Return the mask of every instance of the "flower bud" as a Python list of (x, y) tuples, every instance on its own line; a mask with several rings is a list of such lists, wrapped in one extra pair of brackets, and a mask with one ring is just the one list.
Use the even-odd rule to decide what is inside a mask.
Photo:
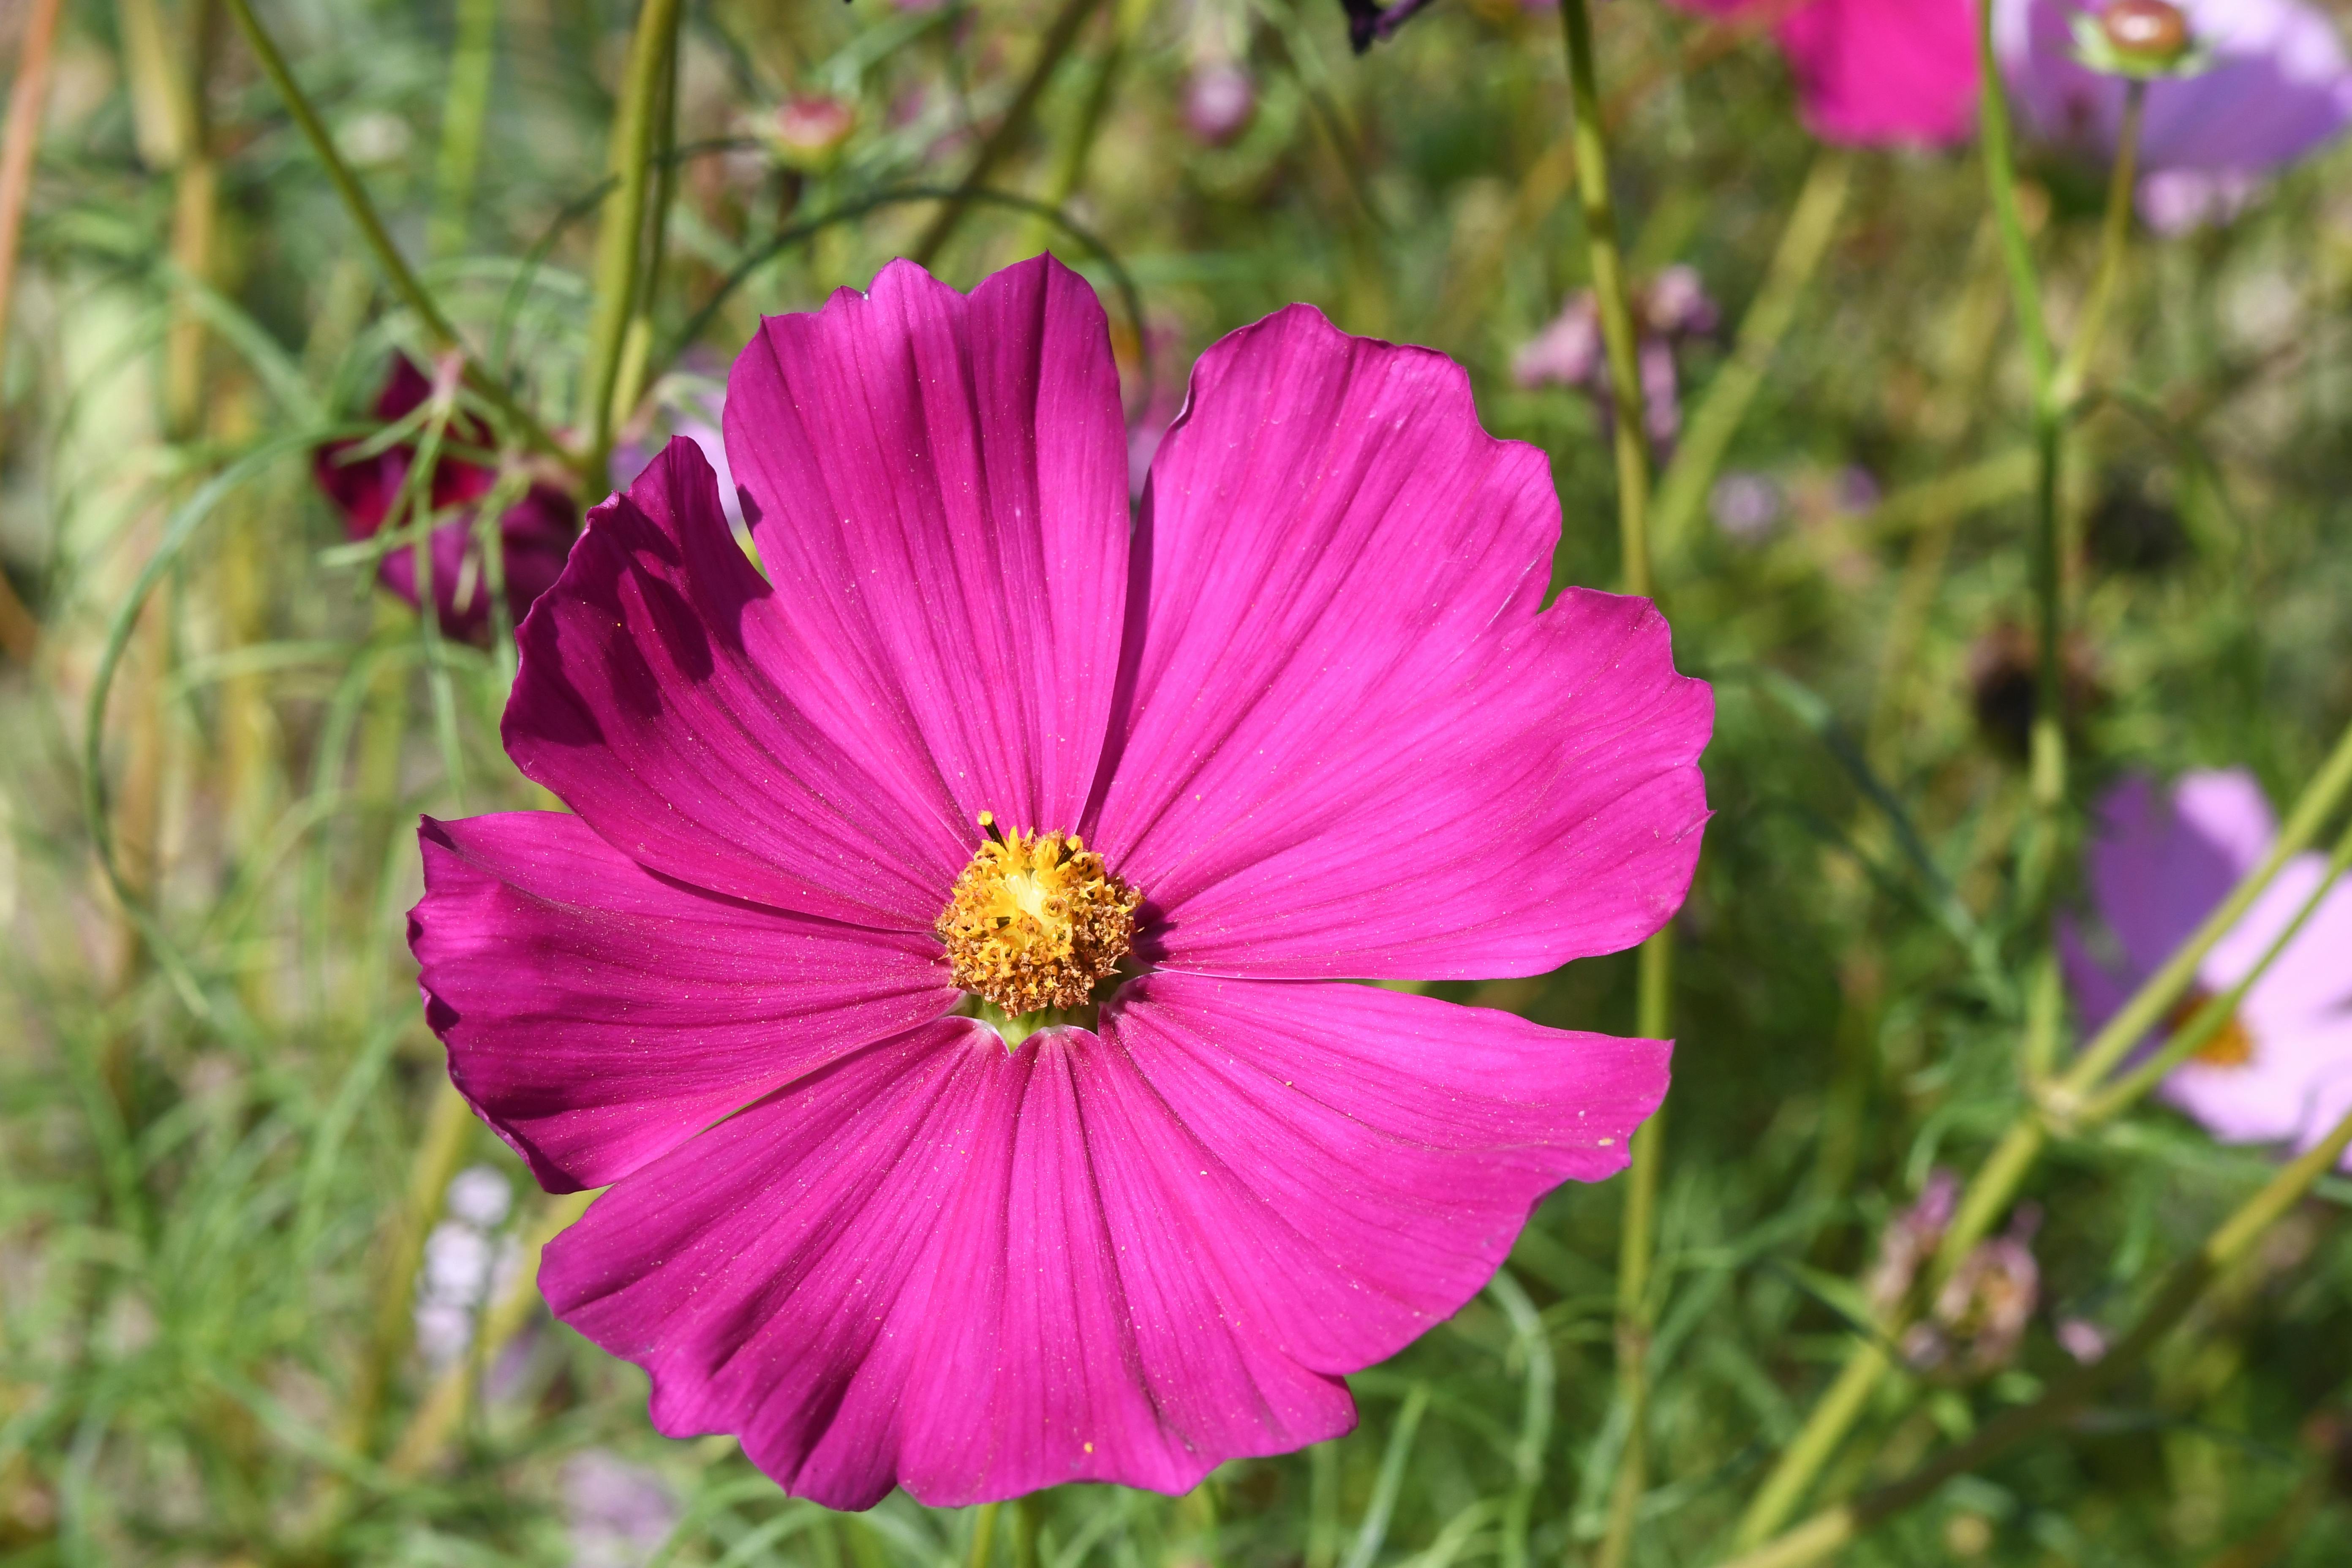
[(2187, 54), (2192, 40), (2184, 11), (2167, 0), (2115, 0), (2098, 16), (2102, 34), (2119, 58), (2158, 68), (2172, 65)]

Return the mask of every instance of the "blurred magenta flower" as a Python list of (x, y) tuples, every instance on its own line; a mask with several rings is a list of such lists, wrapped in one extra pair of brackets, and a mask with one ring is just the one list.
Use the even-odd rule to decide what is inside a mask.
[[(498, 472), (488, 466), (444, 456), (431, 477), (429, 508), (436, 514), (451, 513), (429, 535), (432, 590), (442, 630), (452, 638), (478, 641), (487, 637), (490, 620), (488, 578), (475, 546), (476, 504), (494, 488)], [(535, 482), (499, 520), (506, 596), (513, 622), (520, 624), (531, 603), (556, 580), (579, 528), (578, 504), (562, 489)], [(355, 542), (370, 539), (383, 528), (407, 479), (416, 450), (412, 443), (400, 443), (374, 456), (346, 460), (358, 441), (340, 441), (320, 448), (313, 464), (316, 480), (341, 514), (346, 536)], [(397, 356), (373, 407), (374, 417), (389, 425), (423, 407), (434, 392), (429, 379), (405, 356)], [(377, 570), (381, 584), (413, 606), (420, 604), (414, 549), (397, 546), (383, 556)], [(450, 422), (445, 440), (479, 447), (489, 438), (479, 424), (463, 416)]]
[[(1637, 363), (1643, 392), (1643, 419), (1652, 447), (1662, 453), (1670, 448), (1680, 429), (1676, 350), (1685, 342), (1713, 333), (1720, 324), (1719, 311), (1693, 267), (1669, 266), (1632, 298), (1639, 337)], [(1517, 353), (1512, 366), (1514, 380), (1523, 387), (1556, 386), (1580, 387), (1591, 395), (1605, 430), (1613, 419), (1614, 408), (1597, 306), (1590, 289), (1570, 296), (1558, 316)]]
[[(2116, 951), (2102, 957), (2081, 928), (2061, 928), (2062, 950), (2071, 987), (2088, 1027), (2103, 1025), (2270, 849), (2277, 831), (2269, 804), (2250, 773), (2233, 770), (2189, 773), (2168, 793), (2144, 777), (2128, 778), (2107, 794), (2098, 808), (2086, 867), (2092, 904)], [(2197, 1056), (2168, 1075), (2158, 1092), (2225, 1142), (2310, 1145), (2352, 1107), (2352, 880), (2339, 879), (2273, 964), (2250, 988), (2236, 1014)], [(2242, 981), (2324, 880), (2326, 861), (2313, 852), (2295, 856), (2200, 966), (2195, 990), (2172, 1020), (2183, 1023), (2200, 1004)]]
[(1979, 79), (1972, 0), (1674, 0), (1680, 7), (1734, 21), (1748, 18), (1769, 24), (1794, 77), (1805, 125), (1822, 140), (1843, 145), (1944, 145), (1965, 140), (1973, 131)]
[(949, 1506), (1087, 1479), (1181, 1491), (1224, 1458), (1288, 1450), (1350, 1429), (1345, 1373), (1392, 1355), (1484, 1286), (1543, 1192), (1612, 1173), (1666, 1085), (1667, 1045), (1563, 1031), (1347, 978), (1525, 976), (1641, 941), (1681, 903), (1707, 814), (1696, 759), (1712, 728), (1708, 689), (1673, 671), (1667, 627), (1648, 602), (1571, 588), (1544, 610), (1560, 513), (1543, 455), (1480, 430), (1464, 373), (1438, 353), (1349, 337), (1301, 305), (1226, 337), (1202, 357), (1130, 531), (1123, 424), (1104, 312), (1080, 279), (1042, 257), (959, 295), (905, 261), (814, 313), (770, 318), (731, 372), (724, 425), (766, 576), (729, 539), (708, 464), (675, 440), (625, 493), (601, 504), (560, 584), (530, 617), (503, 735), (518, 764), (575, 810), (428, 822), (411, 939), (455, 1082), (551, 1190), (614, 1185), (548, 1251), (540, 1284), (562, 1321), (652, 1374), (652, 1420), (666, 1434), (726, 1432), (791, 1492), (865, 1508), (895, 1485)]
[[(2352, 68), (2336, 24), (2324, 11), (2301, 0), (2179, 0), (2200, 53), (2210, 51), (2210, 65), (2198, 75), (2148, 82), (2140, 151), (2139, 211), (2151, 227), (2168, 233), (2229, 218), (2242, 209), (2266, 174), (2329, 142), (2352, 122)], [(2078, 59), (2070, 20), (2082, 8), (2064, 0), (1995, 0), (1996, 51), (2022, 120), (2044, 140), (2103, 163), (2114, 153), (2126, 90), (2123, 79), (2094, 72)]]
[(1233, 141), (1246, 128), (1255, 110), (1255, 86), (1248, 71), (1231, 61), (1214, 60), (1195, 67), (1188, 73), (1182, 91), (1182, 116), (1186, 128), (1196, 140), (1212, 146), (1222, 146)]

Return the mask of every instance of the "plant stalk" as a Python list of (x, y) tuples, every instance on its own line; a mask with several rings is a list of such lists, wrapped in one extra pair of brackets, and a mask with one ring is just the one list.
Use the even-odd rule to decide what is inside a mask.
[(2103, 222), (2100, 258), (2081, 321), (2058, 374), (2056, 398), (2062, 407), (2072, 408), (2082, 395), (2123, 268), (2129, 241), (2147, 83), (2136, 78), (2128, 82)]
[(1101, 0), (1066, 0), (1040, 43), (1036, 59), (996, 127), (983, 142), (964, 177), (908, 253), (910, 259), (929, 268), (967, 215), (974, 196), (1000, 160), (1025, 134), (1044, 89)]
[(662, 139), (657, 114), (674, 65), (676, 36), (681, 14), (680, 0), (646, 0), (639, 13), (617, 120), (613, 132), (609, 163), (614, 184), (604, 202), (598, 241), (587, 370), (583, 379), (580, 423), (589, 433), (582, 468), (593, 485), (608, 471), (613, 435), (614, 396), (629, 328), (635, 315), (645, 254), (646, 227), (656, 145)]
[(428, 226), (427, 253), (436, 257), (454, 255), (464, 248), (493, 81), (499, 0), (457, 0), (457, 30), (436, 172), (436, 205)]
[(2176, 1266), (2133, 1331), (2103, 1358), (2065, 1373), (2039, 1401), (1996, 1415), (1972, 1436), (1901, 1480), (1822, 1512), (1773, 1541), (1732, 1560), (1724, 1568), (1797, 1568), (1823, 1560), (1873, 1527), (1931, 1496), (1948, 1481), (1975, 1469), (2020, 1443), (2062, 1426), (2139, 1363), (2183, 1321), (2214, 1282), (2332, 1168), (2352, 1142), (2352, 1115), (2346, 1116), (2322, 1142), (2287, 1165), (2210, 1236), (2197, 1253)]
[(1824, 148), (1816, 155), (1787, 223), (1764, 282), (1742, 319), (1731, 353), (1698, 403), (1660, 482), (1650, 531), (1662, 549), (1672, 552), (1682, 543), (1707, 498), (1725, 455), (1795, 317), (1797, 308), (1834, 234), (1852, 183), (1853, 157), (1843, 148)]
[[(2302, 852), (2352, 793), (2352, 726), (2347, 726), (2329, 757), (2299, 798), (2268, 854), (2090, 1041), (2061, 1080), (2015, 1119), (1969, 1183), (1924, 1285), (1931, 1295), (2000, 1219), (2049, 1140), (2052, 1121), (2080, 1130), (2123, 1112), (2155, 1079), (2137, 1081), (2132, 1098), (2113, 1092), (2087, 1103), (2089, 1092), (2185, 995), (2205, 954), (2231, 931), (2289, 859)], [(1819, 1400), (1745, 1512), (1733, 1540), (1741, 1550), (1755, 1548), (1780, 1531), (1863, 1410), (1871, 1391), (1892, 1365), (1883, 1347), (1908, 1326), (1908, 1313), (1900, 1306), (1878, 1325), (1879, 1334), (1856, 1340), (1838, 1377)], [(2245, 983), (2250, 985), (2283, 944), (2276, 944)]]
[(1637, 330), (1630, 300), (1609, 179), (1606, 140), (1596, 81), (1594, 47), (1588, 0), (1561, 0), (1560, 9), (1570, 89), (1573, 143), (1593, 290), (1605, 345), (1615, 416), (1614, 448), (1619, 486), (1621, 543), (1625, 593), (1645, 597), (1654, 595), (1647, 518), (1650, 480), (1643, 392), (1639, 375)]
[(348, 213), (394, 292), (418, 320), (439, 351), (464, 354), (465, 383), (518, 432), (529, 446), (587, 472), (583, 458), (565, 447), (474, 359), (457, 331), (409, 267), (352, 170), (348, 165), (273, 39), (252, 10), (250, 0), (225, 0), (254, 55), (326, 173)]

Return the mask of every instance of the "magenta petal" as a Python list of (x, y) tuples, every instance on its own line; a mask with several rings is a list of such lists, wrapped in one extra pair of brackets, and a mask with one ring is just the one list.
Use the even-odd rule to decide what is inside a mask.
[(447, 1046), (452, 1080), (551, 1191), (604, 1185), (666, 1152), (719, 1117), (838, 1055), (940, 1015), (956, 1000), (933, 942), (857, 929), (687, 889), (649, 874), (572, 816), (518, 812), (444, 823), (426, 819), (421, 834), (426, 891), (409, 921), (430, 1023)]
[(844, 744), (907, 773), (928, 771), (954, 803), (968, 848), (979, 841), (973, 816), (987, 809), (1012, 826), (1075, 828), (1094, 779), (1117, 670), (1129, 535), (1125, 434), (1104, 312), (1085, 282), (1048, 257), (999, 272), (966, 299), (906, 261), (886, 268), (866, 297), (844, 289), (821, 312), (769, 318), (731, 371), (724, 415), (726, 443), (782, 616), (796, 634), (800, 660), (784, 674), (791, 696)]
[(947, 1019), (844, 1061), (735, 1117), (604, 1195), (548, 1250), (540, 1282), (556, 1313), (599, 1345), (645, 1366), (653, 1377), (652, 1420), (665, 1433), (734, 1432), (755, 1464), (792, 1491), (842, 1509), (868, 1507), (898, 1482), (929, 1504), (960, 1505), (1080, 1479), (1182, 1490), (1228, 1454), (1293, 1447), (1345, 1430), (1352, 1415), (1343, 1387), (1277, 1359), (1253, 1381), (1177, 1237), (1155, 1237), (1154, 1257), (1173, 1259), (1174, 1278), (1132, 1279), (1102, 1216), (1088, 1110), (1102, 1043), (1082, 1031), (1048, 1032), (1010, 1055), (992, 1029)]
[(2136, 977), (2153, 973), (2228, 894), (2238, 879), (2266, 850), (2273, 830), (2258, 786), (2249, 773), (2188, 774), (2171, 795), (2143, 776), (2128, 776), (2105, 795), (2095, 812), (2095, 838), (2087, 852), (2087, 879), (2098, 914), (2112, 932)]
[(1648, 602), (1572, 589), (1540, 614), (1560, 513), (1542, 454), (1479, 429), (1464, 374), (1442, 355), (1342, 335), (1313, 310), (1295, 306), (1215, 345), (1196, 367), (1188, 409), (1157, 455), (1136, 552), (1121, 709), (1112, 726), (1113, 774), (1092, 830), (1096, 845), (1164, 919), (1157, 954), (1179, 967), (1269, 976), (1482, 977), (1541, 973), (1572, 958), (1631, 946), (1665, 922), (1685, 892), (1707, 811), (1696, 760), (1711, 731), (1712, 694), (1673, 670), (1668, 628)]
[(1353, 1409), (1336, 1375), (1387, 1356), (1457, 1307), (1493, 1274), (1539, 1195), (1564, 1178), (1601, 1176), (1622, 1164), (1625, 1139), (1664, 1091), (1666, 1046), (1546, 1031), (1513, 1017), (1349, 985), (1280, 985), (1159, 974), (1134, 983), (1107, 1012), (1104, 1034), (1050, 1029), (1008, 1054), (992, 1030), (950, 1018), (858, 1053), (785, 1089), (618, 1184), (549, 1249), (541, 1285), (565, 1322), (653, 1374), (653, 1421), (665, 1433), (737, 1432), (752, 1460), (793, 1491), (837, 1507), (866, 1507), (898, 1483), (932, 1505), (962, 1505), (1081, 1479), (1181, 1491), (1223, 1458), (1285, 1450), (1348, 1430)]
[(1507, 1256), (1535, 1202), (1563, 1180), (1600, 1180), (1624, 1167), (1630, 1134), (1654, 1110), (1667, 1089), (1669, 1044), (1548, 1029), (1505, 1013), (1349, 984), (1220, 980), (1162, 971), (1133, 982), (1104, 1013), (1104, 1039), (1137, 1076), (1099, 1122), (1089, 1104), (1114, 1234), (1156, 1272), (1189, 1257), (1215, 1281), (1220, 1306), (1246, 1339), (1320, 1373), (1350, 1373), (1394, 1353), (1478, 1291)]
[(965, 827), (929, 767), (899, 769), (824, 731), (779, 684), (807, 653), (794, 644), (776, 592), (751, 567), (727, 529), (711, 468), (692, 441), (676, 437), (627, 490), (595, 508), (556, 585), (541, 598), (520, 631), (520, 668), (502, 727), (508, 751), (524, 773), (553, 791), (614, 847), (651, 869), (716, 892), (855, 923), (927, 932), (969, 855)]

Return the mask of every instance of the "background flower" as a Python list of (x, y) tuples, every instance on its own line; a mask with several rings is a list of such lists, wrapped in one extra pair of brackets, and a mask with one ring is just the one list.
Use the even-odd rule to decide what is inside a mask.
[[(2100, 803), (2086, 866), (2094, 910), (2113, 947), (2103, 953), (2080, 926), (2061, 931), (2067, 974), (2087, 1028), (2100, 1026), (2268, 851), (2277, 833), (2270, 805), (2251, 773), (2232, 770), (2188, 773), (2168, 792), (2142, 776), (2118, 784)], [(2173, 1070), (2158, 1092), (2225, 1142), (2310, 1143), (2352, 1106), (2352, 880), (2337, 879), (2310, 920), (2247, 994), (2232, 1019), (2200, 1055)], [(2324, 880), (2326, 858), (2310, 851), (2294, 858), (2200, 964), (2194, 995), (2173, 1020), (2184, 1023), (2197, 1001), (2226, 992), (2244, 977)]]
[[(496, 469), (453, 457), (443, 457), (432, 477), (426, 504), (435, 514), (455, 510), (455, 515), (433, 528), (428, 542), (434, 602), (445, 635), (465, 640), (481, 640), (490, 623), (488, 579), (475, 547), (476, 503), (498, 483)], [(499, 520), (506, 594), (512, 623), (519, 626), (531, 603), (555, 580), (580, 524), (576, 501), (550, 484), (535, 482)], [(317, 482), (341, 513), (346, 536), (356, 542), (372, 538), (385, 525), (406, 481), (417, 448), (405, 441), (367, 458), (349, 459), (357, 440), (322, 447), (313, 466)], [(372, 410), (378, 420), (392, 424), (421, 408), (432, 395), (432, 384), (408, 358), (395, 354), (388, 377)], [(385, 553), (378, 564), (379, 582), (414, 607), (421, 603), (415, 551), (397, 546)], [(464, 416), (451, 421), (446, 440), (477, 447), (488, 438), (478, 424)]]
[(1979, 77), (1972, 0), (1674, 0), (1680, 6), (1730, 20), (1769, 21), (1795, 79), (1805, 125), (1822, 140), (1845, 145), (1942, 145), (1966, 140), (1974, 126)]
[[(2352, 120), (2352, 69), (2336, 23), (2323, 11), (2300, 0), (2179, 0), (2199, 47), (2211, 50), (2212, 65), (2199, 75), (2149, 82), (2141, 136), (2139, 209), (2151, 226), (2168, 232), (2234, 216), (2265, 175), (2335, 139)], [(2126, 87), (2121, 79), (2095, 72), (2077, 60), (2069, 18), (2084, 7), (2069, 0), (1995, 0), (1996, 51), (2023, 121), (2044, 140), (2103, 164), (2113, 157)]]

